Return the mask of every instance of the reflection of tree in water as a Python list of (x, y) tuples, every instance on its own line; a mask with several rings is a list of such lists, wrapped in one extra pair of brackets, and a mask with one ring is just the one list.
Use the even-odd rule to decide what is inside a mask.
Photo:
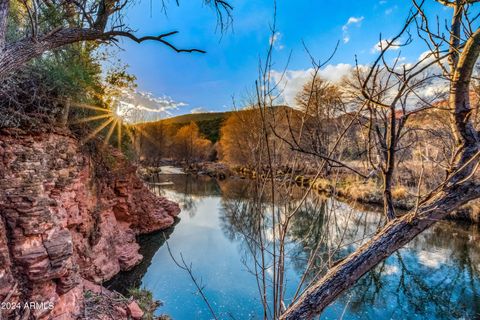
[[(318, 201), (306, 201), (304, 205), (300, 208), (294, 219), (290, 229), (290, 237), (294, 239), (296, 244), (290, 252), (290, 258), (294, 267), (299, 273), (304, 270), (310, 257), (315, 260), (313, 264), (320, 267), (328, 258), (324, 252), (328, 252), (327, 245), (324, 238), (326, 231), (326, 212), (327, 200), (317, 197)], [(312, 255), (315, 251), (317, 252), (313, 258)]]
[[(378, 317), (378, 312), (392, 319), (417, 318), (430, 318), (447, 319), (465, 317), (473, 317), (480, 313), (480, 296), (478, 290), (479, 281), (480, 249), (474, 243), (480, 236), (477, 230), (449, 222), (443, 222), (421, 235), (409, 245), (365, 275), (358, 283), (341, 298), (340, 302), (348, 305), (347, 310), (349, 314), (360, 315), (364, 318)], [(354, 250), (375, 233), (384, 223), (384, 216), (375, 212), (358, 211), (343, 203), (312, 194), (302, 205), (292, 221), (288, 233), (287, 255), (296, 274), (302, 274), (310, 262), (313, 266), (306, 275), (305, 285), (323, 274), (327, 268)], [(221, 213), (222, 229), (230, 239), (243, 240), (244, 252), (251, 255), (259, 255), (258, 243), (263, 226), (269, 223), (266, 199), (255, 199), (255, 186), (244, 181), (235, 181), (227, 183), (220, 183), (223, 193)], [(295, 200), (288, 203), (280, 203), (278, 206), (286, 210), (296, 205)], [(428, 265), (437, 263), (435, 257), (440, 259), (439, 266)], [(250, 258), (250, 262), (256, 262), (258, 257)], [(276, 199), (285, 199), (280, 195)]]
[[(282, 192), (283, 188), (277, 188), (275, 196), (275, 206), (277, 221), (281, 221), (288, 214), (297, 211), (289, 226), (285, 241), (282, 245), (286, 253), (287, 264), (291, 264), (296, 273), (300, 275), (307, 269), (309, 270), (299, 284), (301, 288), (318, 276), (339, 257), (343, 257), (347, 250), (342, 249), (342, 244), (353, 239), (364, 239), (366, 234), (370, 235), (377, 230), (377, 224), (356, 223), (348, 224), (354, 213), (357, 213), (356, 220), (367, 219), (353, 210), (348, 213), (335, 201), (316, 195), (303, 199), (304, 191), (299, 188), (290, 188), (288, 193)], [(243, 262), (249, 271), (258, 277), (263, 268), (267, 268), (266, 276), (268, 281), (272, 281), (270, 269), (274, 259), (274, 244), (272, 236), (273, 225), (271, 220), (272, 214), (270, 203), (272, 198), (268, 184), (259, 194), (258, 185), (251, 182), (240, 180), (228, 181), (219, 183), (222, 189), (221, 214), (222, 228), (227, 237), (232, 240), (241, 240), (245, 257)], [(281, 232), (277, 231), (277, 237), (281, 237)], [(375, 223), (380, 219), (376, 214)], [(289, 281), (285, 278), (285, 284)]]
[(313, 281), (324, 274), (327, 270), (367, 240), (383, 225), (384, 219), (382, 215), (366, 211), (359, 211), (346, 204), (319, 194), (313, 193), (303, 202), (293, 219), (288, 231), (290, 248), (289, 257), (291, 264), (297, 274), (304, 274), (302, 280), (302, 287)]
[(182, 211), (188, 213), (190, 217), (194, 216), (197, 210), (197, 205), (199, 201), (199, 197), (218, 195), (221, 193), (219, 186), (215, 180), (207, 176), (182, 174), (158, 174), (151, 177), (149, 187), (158, 195), (165, 196), (170, 191), (176, 192), (174, 197), (173, 195), (173, 200), (181, 204)]
[(248, 182), (242, 179), (229, 179), (219, 183), (222, 191), (221, 210), (220, 220), (221, 222), (221, 227), (225, 234), (230, 240), (248, 238), (253, 240), (258, 239), (258, 235), (260, 231), (261, 222), (266, 207), (261, 208), (257, 208), (258, 202), (251, 198), (254, 192), (255, 185)]
[(140, 245), (139, 253), (144, 257), (141, 263), (131, 270), (119, 273), (119, 274), (105, 284), (107, 288), (115, 290), (123, 294), (127, 295), (130, 288), (136, 288), (140, 287), (142, 278), (143, 278), (151, 264), (153, 258), (155, 254), (165, 243), (173, 232), (176, 225), (180, 219), (176, 219), (174, 225), (165, 230), (145, 235), (139, 236), (138, 241)]
[[(343, 301), (350, 300), (349, 308), (351, 312), (356, 313), (363, 312), (367, 306), (373, 306), (390, 310), (390, 317), (395, 319), (406, 318), (433, 318), (437, 319), (468, 318), (477, 317), (480, 313), (480, 297), (478, 291), (479, 280), (480, 249), (474, 245), (472, 239), (478, 238), (478, 232), (470, 228), (462, 227), (452, 223), (438, 223), (434, 228), (418, 238), (409, 246), (388, 259), (366, 275), (343, 297)], [(430, 255), (435, 252), (439, 255)], [(425, 254), (431, 259), (426, 259)]]

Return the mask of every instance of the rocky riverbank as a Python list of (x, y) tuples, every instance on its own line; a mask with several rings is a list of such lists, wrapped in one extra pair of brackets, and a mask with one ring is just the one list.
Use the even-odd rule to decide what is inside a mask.
[[(66, 130), (29, 132), (16, 129), (0, 131), (0, 302), (4, 302), (1, 311), (2, 318), (41, 319), (73, 319), (81, 317), (85, 307), (86, 283), (101, 284), (122, 270), (129, 270), (141, 261), (136, 235), (163, 229), (172, 225), (180, 210), (177, 204), (152, 194), (136, 175), (136, 169), (115, 149), (107, 149), (101, 161), (82, 150), (77, 139)], [(134, 315), (125, 314), (125, 319)]]

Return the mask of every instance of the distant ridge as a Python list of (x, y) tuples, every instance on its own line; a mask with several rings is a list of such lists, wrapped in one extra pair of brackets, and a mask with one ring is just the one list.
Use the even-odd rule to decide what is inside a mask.
[(212, 112), (198, 113), (186, 114), (163, 119), (158, 121), (171, 124), (178, 123), (184, 124), (185, 123), (204, 121), (213, 120), (221, 118), (224, 119), (231, 115), (231, 114), (235, 112), (236, 111), (229, 111), (227, 112)]
[[(186, 114), (163, 119), (156, 121), (142, 123), (137, 125), (147, 130), (158, 125), (164, 125), (172, 128), (177, 129), (192, 122), (196, 123), (199, 128), (201, 133), (208, 139), (214, 143), (218, 141), (220, 137), (220, 130), (224, 121), (233, 114), (238, 112), (247, 111), (247, 108), (235, 111), (217, 112), (210, 112)], [(286, 106), (275, 106), (274, 108), (294, 110)]]
[(164, 119), (152, 122), (137, 124), (143, 128), (148, 130), (149, 127), (154, 127), (157, 125), (163, 125), (170, 126), (177, 129), (192, 122), (196, 123), (199, 128), (201, 133), (208, 139), (214, 143), (219, 140), (220, 133), (220, 129), (223, 123), (234, 111), (230, 111), (226, 112), (213, 112), (199, 113), (187, 114)]

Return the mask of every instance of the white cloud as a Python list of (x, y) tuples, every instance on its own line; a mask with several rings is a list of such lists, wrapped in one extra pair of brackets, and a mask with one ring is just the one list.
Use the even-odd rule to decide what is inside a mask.
[(197, 107), (192, 109), (191, 108), (190, 113), (203, 113), (208, 112), (205, 108), (201, 107)]
[[(282, 97), (286, 104), (293, 107), (295, 106), (295, 97), (302, 88), (305, 83), (312, 79), (314, 70), (312, 67), (308, 69), (298, 70), (288, 70), (284, 73), (276, 71), (271, 71), (271, 78), (278, 86), (281, 91)], [(353, 69), (353, 65), (340, 63), (335, 65), (328, 65), (318, 72), (318, 77), (334, 83), (338, 82)]]
[(392, 275), (399, 274), (400, 272), (399, 268), (395, 265), (385, 265), (383, 272), (384, 275)]
[[(380, 41), (373, 46), (371, 50), (372, 53), (380, 52), (381, 50), (386, 48), (391, 41), (392, 40), (387, 40), (385, 39)], [(389, 48), (389, 50), (398, 50), (400, 47), (400, 42), (398, 41), (394, 41)]]
[(352, 17), (354, 16), (350, 17), (349, 18), (346, 25), (355, 24), (362, 22), (364, 19), (364, 17), (363, 16), (359, 17)]
[(349, 30), (349, 26), (354, 25), (356, 25), (358, 28), (361, 24), (361, 23), (364, 19), (364, 17), (363, 16), (357, 17), (351, 16), (347, 21), (347, 23), (342, 26), (343, 36), (343, 41), (344, 43), (348, 43), (350, 40)]
[[(271, 81), (278, 85), (282, 100), (284, 100), (278, 103), (284, 103), (292, 107), (296, 107), (295, 98), (299, 91), (303, 88), (304, 84), (311, 80), (314, 72), (313, 68), (308, 69), (294, 70), (288, 70), (284, 73), (277, 71), (271, 71)], [(416, 94), (411, 94), (407, 102), (407, 109), (410, 110), (425, 106), (425, 102), (434, 103), (442, 99), (449, 89), (448, 84), (441, 78), (434, 78), (424, 82), (422, 86), (415, 89)], [(341, 64), (331, 64), (321, 69), (318, 73), (318, 77), (333, 83), (338, 83), (355, 68), (353, 65), (339, 63)], [(435, 74), (441, 74), (440, 68), (434, 66), (430, 68), (428, 74), (422, 74), (418, 75), (418, 82), (428, 76)], [(392, 87), (391, 89), (385, 92), (385, 100), (388, 104), (396, 95), (396, 87)], [(406, 63), (405, 57), (399, 57), (397, 63), (397, 68), (402, 68), (403, 65), (409, 66), (412, 63)], [(366, 65), (361, 65), (358, 67), (365, 70), (370, 67)]]
[(274, 34), (270, 36), (269, 40), (269, 44), (271, 45), (276, 43), (279, 39), (281, 37), (281, 33), (279, 32), (275, 32)]
[(422, 251), (418, 253), (418, 259), (421, 264), (430, 268), (437, 269), (441, 267), (442, 265), (446, 264), (448, 260), (449, 252), (446, 250), (439, 250), (434, 252), (426, 251)]
[(435, 57), (432, 53), (432, 51), (428, 50), (421, 53), (418, 59), (418, 61), (421, 61), (427, 59), (428, 62), (434, 61)]
[(186, 103), (175, 101), (170, 97), (166, 96), (158, 97), (149, 92), (136, 91), (124, 91), (118, 101), (116, 108), (117, 108), (116, 112), (130, 122), (153, 121), (161, 119), (172, 115), (172, 111), (187, 105)]
[(279, 32), (275, 32), (274, 34), (270, 36), (269, 40), (269, 44), (273, 46), (274, 48), (278, 50), (282, 50), (284, 47), (284, 45), (280, 43), (283, 36), (283, 34)]

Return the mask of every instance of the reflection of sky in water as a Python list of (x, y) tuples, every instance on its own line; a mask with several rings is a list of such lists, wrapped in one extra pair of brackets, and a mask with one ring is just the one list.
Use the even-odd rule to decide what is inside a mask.
[[(480, 250), (477, 246), (478, 232), (472, 227), (462, 226), (449, 222), (440, 222), (437, 226), (421, 235), (360, 280), (357, 285), (346, 293), (324, 312), (322, 319), (389, 319), (472, 319), (480, 311), (479, 276)], [(215, 182), (206, 178), (190, 178), (185, 175), (167, 175), (162, 177), (161, 181), (173, 181), (175, 185), (155, 186), (158, 192), (182, 204), (183, 211), (180, 215), (181, 220), (176, 226), (169, 239), (171, 250), (177, 258), (181, 252), (187, 263), (192, 263), (193, 273), (205, 287), (204, 291), (213, 307), (222, 319), (260, 319), (262, 314), (257, 284), (254, 276), (247, 269), (251, 264), (241, 237), (227, 238), (224, 213), (222, 208), (226, 200), (222, 200), (220, 188)], [(159, 311), (178, 319), (212, 319), (208, 310), (186, 272), (176, 267), (170, 257), (166, 246), (162, 246), (153, 256), (151, 263), (141, 281), (141, 285), (152, 291), (155, 298), (165, 302)], [(378, 213), (355, 211), (354, 222), (345, 220), (346, 211), (353, 209), (344, 204), (336, 203), (337, 211), (335, 220), (337, 225), (347, 229), (346, 235), (352, 240), (360, 239), (362, 234), (368, 234), (376, 230), (379, 220)], [(295, 291), (302, 268), (302, 255), (294, 254), (303, 248), (295, 242), (287, 248), (293, 259), (288, 265), (287, 278), (287, 298)], [(360, 245), (361, 241), (342, 248), (345, 254)], [(298, 239), (293, 234), (290, 239)]]
[[(242, 319), (248, 319), (253, 307), (258, 304), (256, 283), (253, 277), (245, 271), (245, 267), (241, 262), (241, 257), (238, 252), (238, 244), (227, 240), (219, 227), (218, 210), (219, 201), (218, 197), (205, 197), (196, 204), (196, 212), (194, 216), (182, 215), (180, 223), (176, 227), (169, 241), (172, 252), (177, 258), (181, 252), (187, 263), (192, 263), (194, 275), (200, 279), (205, 286), (204, 291), (215, 309), (221, 313), (223, 318), (228, 317), (228, 311)], [(142, 281), (142, 285), (154, 292), (156, 298), (160, 299), (166, 304), (160, 311), (170, 315), (175, 319), (210, 319), (210, 315), (206, 309), (200, 296), (195, 295), (196, 290), (187, 273), (174, 265), (166, 248), (162, 247), (155, 255), (151, 265)]]

